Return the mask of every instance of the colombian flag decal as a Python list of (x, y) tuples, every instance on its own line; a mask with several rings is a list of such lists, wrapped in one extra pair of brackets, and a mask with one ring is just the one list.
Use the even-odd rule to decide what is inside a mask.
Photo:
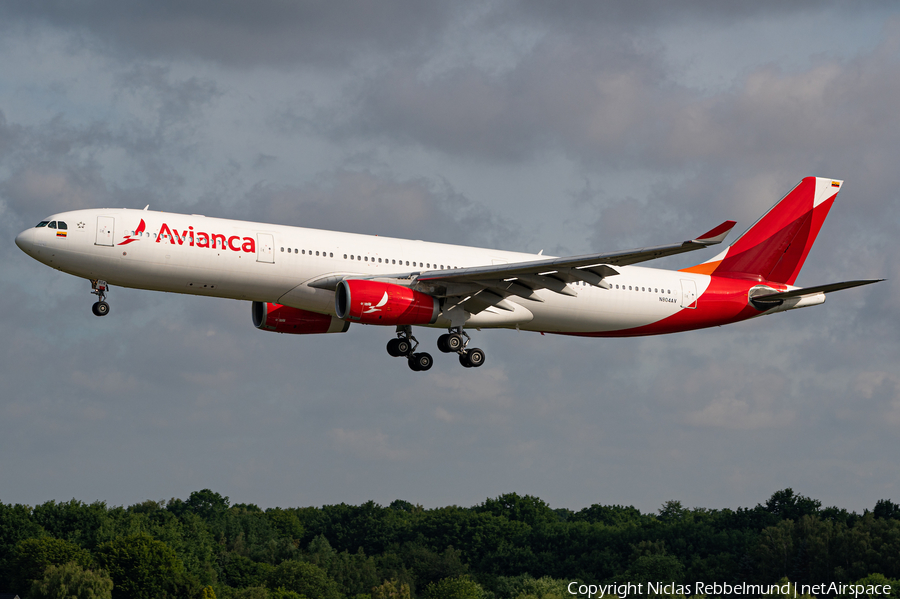
[(832, 181), (831, 187), (840, 187), (840, 183), (836, 181)]
[(65, 231), (57, 231), (56, 236), (59, 237), (63, 237), (63, 238), (67, 236), (67, 232)]

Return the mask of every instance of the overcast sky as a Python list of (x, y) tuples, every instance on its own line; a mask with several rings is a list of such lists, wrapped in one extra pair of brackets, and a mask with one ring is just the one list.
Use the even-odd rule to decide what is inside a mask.
[[(73, 498), (119, 505), (177, 497), (208, 487), (238, 502), (285, 507), (402, 499), (427, 506), (465, 505), (509, 492), (537, 495), (556, 508), (621, 503), (654, 512), (667, 500), (708, 508), (753, 506), (783, 487), (859, 513), (884, 497), (900, 501), (900, 309), (895, 299), (900, 291), (900, 7), (885, 3), (652, 1), (304, 2), (217, 0), (42, 2), (7, 0), (0, 6), (0, 317), (0, 501), (32, 504)], [(50, 269), (17, 250), (14, 235), (54, 212), (98, 206), (154, 209), (564, 255), (678, 242), (733, 218), (742, 231), (807, 174), (847, 181), (797, 282), (806, 286), (859, 278), (888, 278), (878, 285), (829, 295), (826, 305), (721, 328), (645, 339), (579, 339), (510, 331), (474, 332), (488, 359), (481, 369), (466, 369), (434, 349), (435, 367), (415, 374), (383, 349), (393, 330), (355, 325), (345, 335), (286, 336), (253, 329), (249, 303), (112, 288), (108, 318), (93, 317), (89, 282)], [(712, 257), (713, 249), (660, 262), (678, 269)], [(418, 339), (432, 348), (440, 331), (424, 329)]]

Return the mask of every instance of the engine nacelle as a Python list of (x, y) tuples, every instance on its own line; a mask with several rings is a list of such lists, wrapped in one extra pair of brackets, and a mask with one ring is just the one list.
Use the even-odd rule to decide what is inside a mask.
[(350, 279), (343, 281), (337, 287), (335, 297), (335, 308), (338, 318), (366, 324), (393, 325), (421, 325), (435, 323), (439, 314), (439, 302), (431, 296), (399, 285), (375, 281)]
[(252, 306), (252, 312), (253, 324), (257, 329), (289, 334), (316, 334), (345, 332), (349, 329), (350, 322), (325, 314), (321, 314), (278, 304), (253, 301)]

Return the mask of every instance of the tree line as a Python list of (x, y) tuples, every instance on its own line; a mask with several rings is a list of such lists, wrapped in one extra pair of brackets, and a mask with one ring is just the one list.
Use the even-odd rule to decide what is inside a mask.
[(753, 508), (723, 509), (688, 508), (669, 500), (655, 513), (643, 513), (631, 506), (596, 504), (581, 510), (554, 509), (537, 497), (510, 493), (471, 507), (453, 506), (429, 509), (399, 499), (386, 506), (374, 504), (262, 509), (253, 504), (237, 503), (207, 488), (184, 499), (145, 502), (127, 507), (77, 501), (49, 502), (34, 507), (0, 503), (0, 592), (16, 593), (23, 597), (161, 598), (274, 599), (557, 599), (570, 596), (569, 583), (673, 582), (690, 586), (697, 582), (771, 584), (786, 579), (798, 585), (880, 580), (900, 591), (900, 505), (884, 499), (862, 514), (834, 507), (822, 508), (820, 501), (799, 495), (788, 487)]

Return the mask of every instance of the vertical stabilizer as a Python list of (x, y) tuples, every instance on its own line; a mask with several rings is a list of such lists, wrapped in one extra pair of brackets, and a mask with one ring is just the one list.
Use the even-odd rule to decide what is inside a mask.
[(755, 223), (728, 248), (710, 261), (684, 270), (690, 272), (737, 278), (771, 281), (793, 285), (843, 182), (828, 178), (806, 177)]

